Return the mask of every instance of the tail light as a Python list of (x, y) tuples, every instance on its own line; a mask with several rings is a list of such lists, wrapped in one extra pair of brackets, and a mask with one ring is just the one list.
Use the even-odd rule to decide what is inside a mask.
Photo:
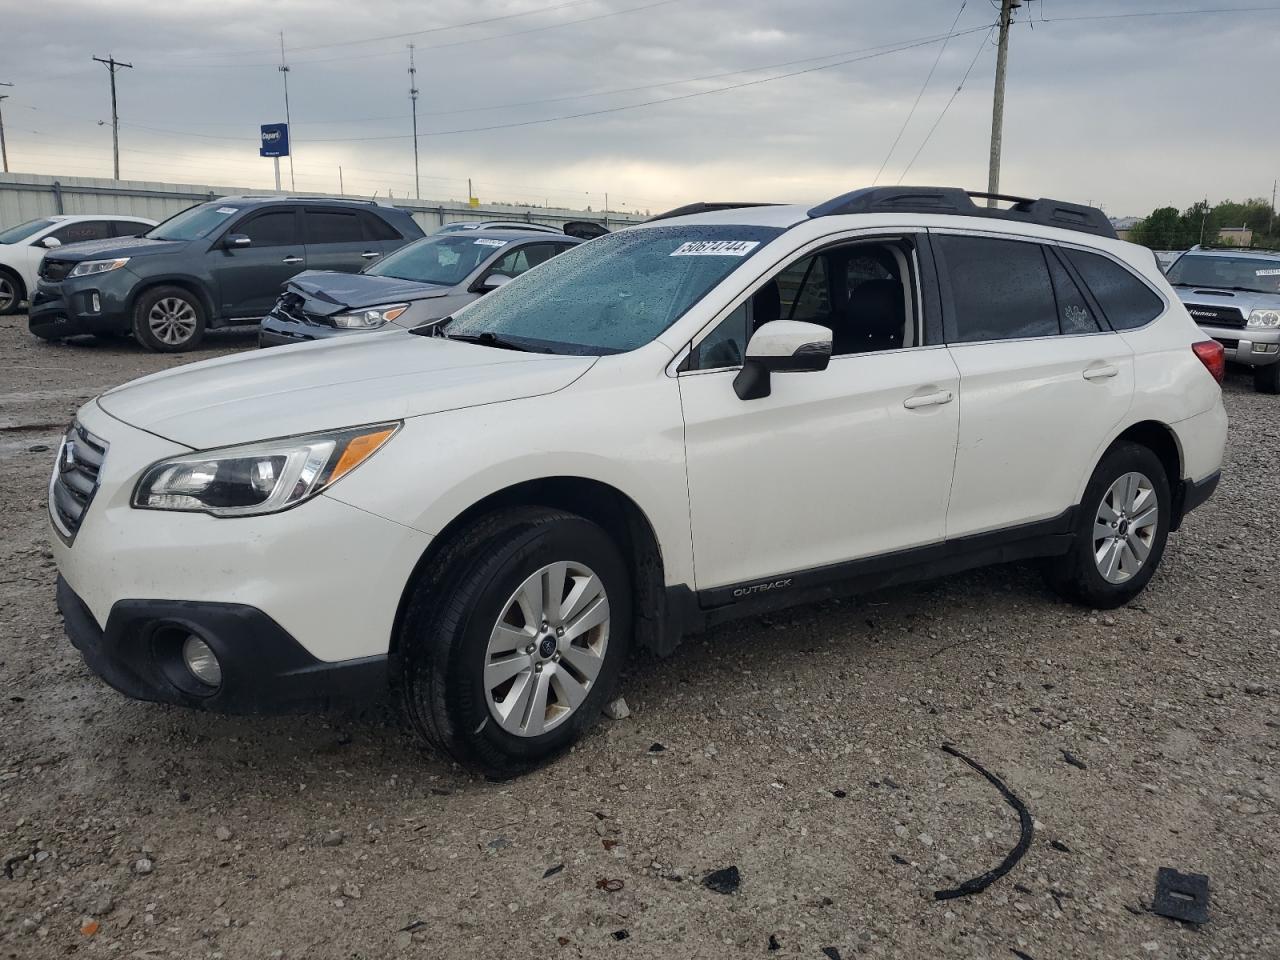
[(1221, 343), (1215, 340), (1198, 341), (1192, 345), (1192, 350), (1208, 371), (1219, 384), (1223, 382), (1225, 375), (1225, 350)]

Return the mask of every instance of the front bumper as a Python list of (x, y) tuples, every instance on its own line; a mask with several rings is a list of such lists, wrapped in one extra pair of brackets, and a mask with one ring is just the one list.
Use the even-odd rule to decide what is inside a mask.
[(57, 339), (84, 334), (128, 332), (131, 328), (130, 299), (138, 278), (124, 268), (103, 274), (54, 282), (39, 280), (31, 297), (28, 324), (31, 333), (44, 339)]
[(1202, 325), (1199, 330), (1223, 345), (1227, 360), (1253, 366), (1263, 366), (1280, 362), (1280, 328), (1243, 327), (1237, 328)]
[(378, 331), (371, 329), (339, 329), (331, 326), (297, 321), (284, 317), (275, 310), (260, 322), (258, 347), (276, 346), (332, 339), (338, 337), (358, 336)]
[[(327, 709), (337, 702), (373, 699), (385, 693), (389, 684), (386, 654), (333, 663), (318, 661), (264, 612), (243, 604), (152, 600), (120, 600), (113, 605), (105, 627), (99, 628), (89, 609), (61, 575), (57, 583), (57, 603), (67, 635), (93, 671), (116, 690), (131, 698), (223, 713), (248, 714)], [(182, 641), (194, 633), (214, 651), (222, 671), (222, 683), (215, 689), (200, 683), (187, 670), (181, 658)]]

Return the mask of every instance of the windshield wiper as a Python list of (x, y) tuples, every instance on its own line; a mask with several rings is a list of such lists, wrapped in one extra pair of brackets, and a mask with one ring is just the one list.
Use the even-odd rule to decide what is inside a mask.
[[(437, 334), (445, 339), (522, 352), (552, 353), (552, 351), (544, 348), (531, 346), (487, 331), (476, 334), (451, 334), (443, 331)], [(423, 330), (423, 335), (433, 335), (433, 334)]]

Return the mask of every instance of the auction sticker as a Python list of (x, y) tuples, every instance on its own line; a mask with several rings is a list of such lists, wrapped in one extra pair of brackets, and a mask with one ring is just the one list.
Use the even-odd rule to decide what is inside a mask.
[(215, 211), (220, 214), (225, 215), (233, 214), (237, 212), (237, 208), (224, 207), (220, 207)]
[(743, 257), (759, 245), (759, 241), (731, 240), (693, 241), (684, 243), (669, 255), (671, 256), (722, 256)]
[(1260, 277), (1265, 276), (1280, 276), (1280, 269), (1264, 269), (1256, 271), (1255, 275)]
[(493, 247), (500, 247), (506, 245), (507, 241), (495, 239), (480, 238), (474, 241), (474, 245), (481, 245)]

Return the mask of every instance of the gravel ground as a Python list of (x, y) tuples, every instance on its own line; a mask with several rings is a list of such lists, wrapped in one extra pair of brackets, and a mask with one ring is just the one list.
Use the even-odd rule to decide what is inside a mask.
[[(1280, 602), (1277, 598), (1280, 400), (1252, 394), (1247, 376), (1234, 374), (1226, 389), (1232, 428), (1223, 486), (1171, 542), (1161, 573), (1133, 606), (1103, 615), (1062, 604), (1026, 566), (999, 568), (732, 625), (687, 642), (671, 660), (636, 659), (623, 680), (630, 718), (603, 722), (570, 756), (517, 782), (486, 783), (423, 751), (384, 705), (355, 714), (269, 719), (223, 718), (125, 700), (92, 677), (64, 638), (55, 608), (43, 489), (57, 433), (81, 401), (117, 382), (194, 358), (147, 355), (127, 341), (69, 346), (39, 344), (15, 317), (0, 319), (0, 857), (0, 958), (35, 958), (82, 954), (144, 958), (619, 957), (1034, 957), (1280, 957), (1280, 834), (1277, 805), (1280, 746)], [(1020, 864), (981, 895), (939, 902), (931, 894), (996, 865), (1018, 840), (1018, 818), (989, 783), (938, 748), (949, 741), (1002, 777), (1033, 811), (1036, 837)], [(1208, 874), (1212, 892), (1211, 922), (1195, 929), (1147, 912), (1159, 865)], [(706, 873), (733, 865), (741, 872), (736, 893), (716, 893), (701, 883)], [(249, 333), (214, 336), (199, 357), (252, 346)]]

